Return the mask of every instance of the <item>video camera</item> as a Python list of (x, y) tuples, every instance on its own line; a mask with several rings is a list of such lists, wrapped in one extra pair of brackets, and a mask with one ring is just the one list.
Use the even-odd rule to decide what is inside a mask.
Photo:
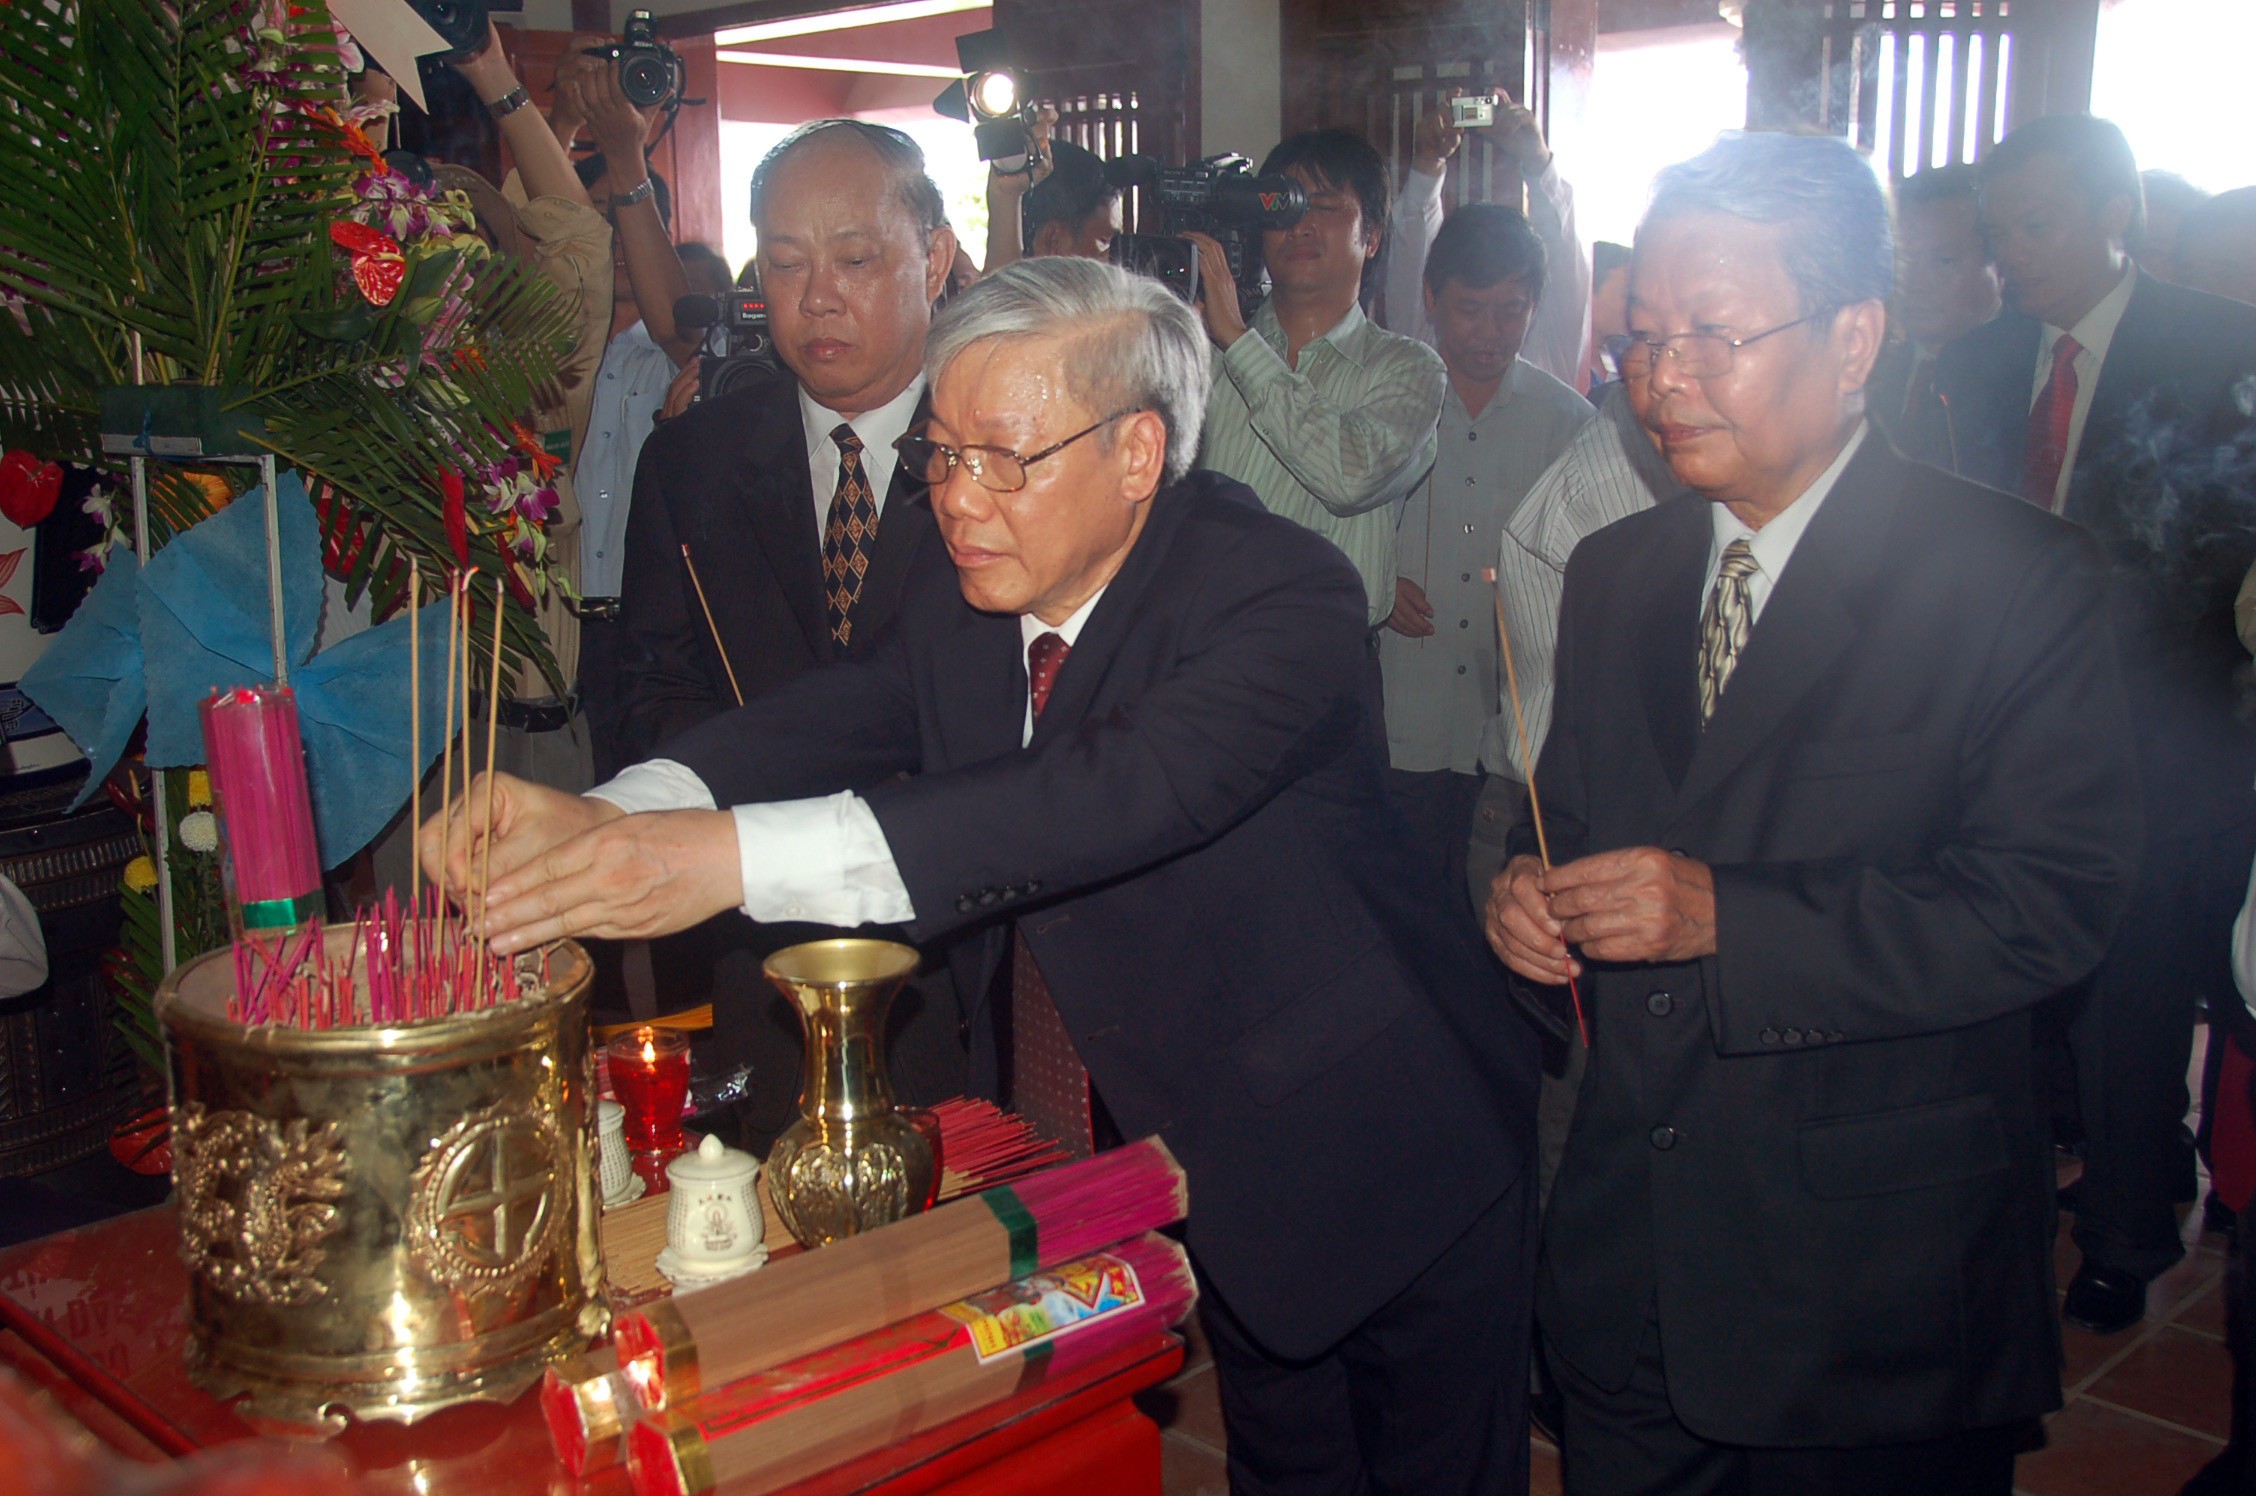
[(1199, 300), (1198, 263), (1194, 246), (1175, 235), (1191, 230), (1213, 236), (1226, 252), (1241, 307), (1248, 315), (1267, 297), (1268, 276), (1259, 251), (1258, 235), (1265, 229), (1291, 227), (1308, 209), (1306, 193), (1296, 180), (1282, 175), (1256, 176), (1246, 156), (1232, 153), (1212, 156), (1183, 167), (1162, 167), (1153, 157), (1130, 155), (1106, 164), (1107, 179), (1123, 190), (1143, 186), (1161, 212), (1166, 232), (1126, 234), (1114, 238), (1110, 257), (1115, 264), (1158, 279), (1189, 301)]
[(413, 9), (450, 47), (443, 61), (466, 61), (478, 54), (487, 43), (490, 13), (518, 13), (522, 11), (522, 0), (409, 0)]
[(678, 330), (706, 329), (701, 355), (700, 400), (712, 399), (761, 374), (781, 368), (774, 346), (763, 291), (756, 286), (736, 288), (724, 296), (695, 293), (678, 298), (673, 311)]
[(653, 15), (649, 10), (635, 10), (629, 14), (619, 43), (583, 49), (586, 56), (615, 61), (621, 93), (638, 108), (646, 109), (678, 103), (686, 90), (687, 72), (683, 59), (660, 38)]

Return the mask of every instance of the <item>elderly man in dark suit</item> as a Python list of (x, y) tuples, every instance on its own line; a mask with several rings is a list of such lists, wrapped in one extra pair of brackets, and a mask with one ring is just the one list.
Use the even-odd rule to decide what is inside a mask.
[(1663, 174), (1635, 247), (1626, 376), (1648, 383), (1650, 425), (1675, 475), (1707, 503), (1667, 504), (1615, 524), (1579, 547), (1565, 577), (1553, 723), (1537, 770), (1555, 869), (1516, 855), (1491, 891), (1490, 941), (1522, 981), (1576, 984), (1594, 1032), (1588, 1074), (1548, 1207), (1537, 1314), (1564, 1393), (1567, 1489), (1583, 1496), (1725, 1492), (2007, 1493), (2020, 1424), (2060, 1403), (2049, 1232), (2050, 1165), (2031, 1089), (2030, 1009), (2095, 964), (2126, 896), (2140, 826), (2122, 693), (2103, 621), (2102, 562), (2086, 536), (2030, 507), (1902, 459), (1864, 419), (1864, 388), (1881, 340), (1892, 263), (1885, 199), (1868, 166), (1843, 142), (1747, 134)]
[[(699, 404), (652, 435), (637, 467), (621, 597), (624, 637), (610, 720), (597, 722), (599, 774), (647, 756), (661, 741), (831, 660), (861, 658), (895, 611), (914, 558), (936, 538), (922, 475), (899, 464), (892, 444), (925, 412), (924, 346), (933, 308), (956, 244), (917, 146), (898, 132), (852, 120), (826, 120), (804, 127), (776, 146), (754, 175), (752, 212), (760, 231), (760, 268), (780, 368)], [(717, 1034), (728, 1056), (752, 1063), (754, 1083), (742, 1113), (748, 1141), (759, 1147), (790, 1120), (799, 1071), (799, 1021), (758, 969), (766, 953), (822, 932), (808, 925), (759, 926), (729, 914), (653, 947), (659, 983), (683, 1006), (709, 981)], [(961, 1091), (966, 1067), (959, 1006), (945, 971), (935, 968), (900, 1001), (891, 1045), (897, 1080), (908, 1099), (926, 1103)]]
[[(2080, 1099), (2085, 1170), (2073, 1196), (2082, 1262), (2063, 1307), (2067, 1318), (2101, 1334), (2123, 1329), (2143, 1314), (2147, 1283), (2183, 1255), (2174, 1202), (2191, 1199), (2196, 1176), (2182, 1124), (2197, 999), (2222, 1009), (2235, 999), (2226, 959), (2230, 926), (2256, 845), (2256, 734), (2240, 711), (2234, 598), (2256, 550), (2256, 308), (2176, 286), (2141, 271), (2124, 251), (2139, 233), (2141, 181), (2128, 143), (2112, 123), (2081, 115), (2043, 117), (2019, 128), (1981, 164), (1980, 212), (2012, 305), (2004, 315), (1950, 344), (1938, 362), (1937, 385), (1952, 413), (1957, 471), (2061, 515), (2096, 535), (2112, 562), (2111, 614), (2131, 704), (2148, 830), (2134, 902), (2102, 967), (2059, 1005)], [(1926, 454), (1948, 466), (1948, 446)]]
[(500, 779), (490, 929), (505, 952), (563, 933), (645, 936), (737, 906), (758, 918), (817, 911), (830, 922), (899, 921), (917, 938), (954, 937), (961, 991), (984, 995), (1007, 972), (997, 1009), (975, 1008), (975, 1075), (992, 1090), (1002, 1067), (997, 1021), (1058, 1023), (1123, 1133), (1163, 1135), (1190, 1172), (1189, 1236), (1219, 1370), (1234, 1488), (1254, 1492), (1488, 1492), (1526, 1489), (1525, 1371), (1535, 1047), (1434, 868), (1419, 865), (1382, 789), (1383, 745), (1360, 579), (1339, 551), (1218, 475), (1187, 473), (1206, 403), (1209, 360), (1195, 315), (1157, 283), (1094, 261), (1052, 256), (1016, 264), (967, 292), (934, 326), (931, 428), (903, 443), (904, 462), (927, 473), (947, 555), (912, 578), (891, 630), (866, 659), (833, 663), (682, 736), (587, 799)]

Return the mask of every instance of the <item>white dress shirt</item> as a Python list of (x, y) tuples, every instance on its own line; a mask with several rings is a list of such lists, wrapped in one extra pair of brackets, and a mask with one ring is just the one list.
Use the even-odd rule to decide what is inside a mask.
[[(828, 796), (731, 807), (738, 842), (743, 914), (762, 922), (809, 921), (846, 929), (868, 923), (904, 924), (915, 919), (914, 907), (875, 815), (859, 795), (844, 791)], [(712, 793), (694, 772), (674, 760), (657, 759), (631, 766), (589, 793), (630, 813), (717, 808)], [(1032, 614), (1021, 615), (1022, 651), (1029, 652), (1034, 639), (1054, 631), (1072, 647), (1104, 592), (1102, 588), (1054, 630)], [(1033, 709), (1029, 690), (1021, 746), (1032, 741)]]
[(1723, 503), (1711, 503), (1713, 536), (1702, 596), (1702, 617), (1719, 575), (1724, 550), (1734, 541), (1748, 539), (1757, 567), (1747, 578), (1751, 622), (1757, 622), (1807, 527), (1868, 434), (1869, 423), (1861, 421), (1834, 461), (1789, 505), (1759, 530), (1750, 528)]
[[(898, 464), (898, 454), (893, 443), (907, 432), (927, 383), (921, 372), (904, 391), (882, 406), (846, 422), (862, 442), (862, 468), (871, 489), (873, 503), (880, 517)], [(840, 474), (841, 452), (831, 436), (843, 419), (836, 411), (820, 406), (801, 385), (797, 394), (806, 443), (818, 538), (823, 535)]]
[(2043, 326), (2031, 395), (2031, 410), (2051, 379), (2055, 347), (2063, 334), (2073, 336), (2080, 348), (2072, 362), (2078, 385), (2066, 445), (2051, 506), (2057, 514), (2064, 507), (2092, 399), (2109, 348), (2136, 285), (2138, 274), (2135, 264), (2127, 262), (2117, 283), (2074, 327), (2064, 330), (2047, 323)]

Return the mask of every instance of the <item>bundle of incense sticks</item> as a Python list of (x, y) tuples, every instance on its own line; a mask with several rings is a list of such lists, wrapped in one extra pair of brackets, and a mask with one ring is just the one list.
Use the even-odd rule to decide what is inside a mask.
[(233, 945), (237, 981), (229, 1002), (229, 1018), (244, 1024), (316, 1029), (369, 1025), (397, 1025), (479, 1011), (546, 988), (550, 950), (546, 947), (511, 961), (494, 955), (463, 920), (441, 921), (438, 891), (426, 888), (419, 917), (411, 917), (394, 890), (357, 918), (342, 942), (316, 918), (295, 934), (267, 936), (247, 934)]
[(1020, 1118), (980, 1099), (952, 1098), (930, 1107), (944, 1141), (942, 1197), (1011, 1181), (1067, 1160), (1069, 1156), (1058, 1143), (1040, 1134)]
[(982, 1191), (877, 1230), (771, 1264), (759, 1273), (629, 1311), (613, 1323), (614, 1346), (624, 1378), (643, 1407), (651, 1412), (719, 1385), (1184, 1218), (1189, 1207), (1184, 1173), (1162, 1141), (1155, 1137)]
[(288, 687), (252, 686), (219, 692), (201, 703), (199, 711), (216, 809), (226, 840), (231, 922), (237, 933), (294, 930), (320, 912), (321, 870), (310, 804), (295, 697)]
[(637, 1496), (696, 1496), (713, 1491), (749, 1496), (779, 1489), (863, 1453), (912, 1436), (1089, 1364), (1180, 1322), (1196, 1300), (1192, 1275), (1182, 1247), (1162, 1237), (1147, 1235), (918, 1315), (727, 1385), (637, 1424), (629, 1437), (629, 1471)]

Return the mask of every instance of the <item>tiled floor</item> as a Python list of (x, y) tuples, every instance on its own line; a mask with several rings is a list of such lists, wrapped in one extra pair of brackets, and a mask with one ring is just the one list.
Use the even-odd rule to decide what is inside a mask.
[[(2224, 1345), (2224, 1246), (2199, 1234), (2199, 1213), (2187, 1216), (2188, 1257), (2150, 1289), (2148, 1318), (2141, 1325), (2104, 1339), (2064, 1325), (2064, 1409), (2046, 1423), (2046, 1447), (2020, 1459), (2016, 1484), (2021, 1496), (2174, 1496), (2181, 1484), (2220, 1449), (2228, 1426), (2230, 1371)], [(1145, 1398), (1144, 1407), (1163, 1426), (1165, 1496), (1226, 1496), (1223, 1432), (1212, 1364), (1194, 1319), (1185, 1370)], [(1560, 1489), (1556, 1451), (1539, 1439), (1531, 1450), (1533, 1496), (1556, 1496)], [(2064, 1225), (2057, 1250), (2062, 1283), (2072, 1276), (2078, 1260)]]

